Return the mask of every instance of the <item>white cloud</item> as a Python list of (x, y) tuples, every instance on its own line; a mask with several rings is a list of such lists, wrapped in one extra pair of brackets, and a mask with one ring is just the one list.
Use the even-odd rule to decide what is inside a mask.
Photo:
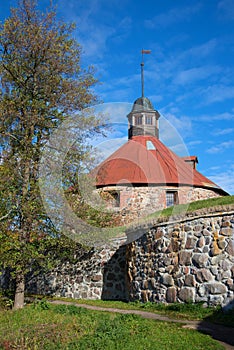
[(192, 148), (195, 146), (196, 146), (202, 143), (202, 141), (200, 140), (191, 140), (193, 141), (186, 142), (187, 147)]
[(139, 74), (135, 74), (121, 77), (122, 78), (115, 79), (109, 83), (113, 86), (122, 86), (120, 87), (127, 86), (134, 86), (135, 83), (138, 82), (140, 86), (140, 72)]
[(117, 79), (110, 79), (100, 86), (99, 91), (101, 92), (102, 98), (106, 98), (108, 100), (111, 96), (112, 101), (116, 100), (117, 101), (128, 101), (130, 95), (131, 95), (132, 91), (136, 85), (139, 86), (139, 95), (140, 93), (140, 74), (132, 74), (134, 75), (129, 75), (123, 76)]
[(234, 128), (225, 128), (227, 129), (223, 129), (215, 130), (213, 133), (213, 135), (218, 136), (226, 135), (232, 133), (234, 133)]
[(112, 1), (112, 5), (110, 8), (107, 1), (88, 0), (84, 2), (81, 1), (71, 0), (64, 6), (64, 2), (60, 0), (58, 4), (58, 11), (60, 10), (64, 19), (77, 24), (77, 35), (79, 38), (79, 42), (82, 46), (86, 56), (93, 57), (101, 59), (107, 50), (107, 40), (116, 33), (116, 31), (120, 29), (123, 31), (127, 32), (130, 24), (130, 19), (125, 18), (116, 25), (111, 21), (111, 17), (113, 17), (113, 7), (118, 5), (118, 1)]
[(185, 116), (182, 116), (179, 118), (175, 115), (171, 113), (162, 113), (163, 116), (179, 133), (183, 134), (183, 137), (189, 135), (192, 129), (192, 123), (190, 118)]
[(178, 72), (174, 80), (174, 83), (181, 84), (186, 84), (209, 78), (211, 76), (220, 72), (221, 70), (221, 68), (217, 66), (201, 66), (203, 67), (192, 68)]
[(216, 102), (220, 102), (224, 101), (228, 99), (233, 99), (234, 97), (234, 86), (230, 86), (217, 84), (215, 85), (209, 86), (202, 91), (202, 94), (204, 97), (205, 102), (209, 104), (212, 103)]
[(128, 122), (126, 115), (130, 113), (130, 112), (132, 108), (132, 103), (124, 102), (108, 102), (110, 103), (106, 103), (95, 106), (95, 111), (99, 113), (103, 113), (103, 114), (108, 116), (109, 120), (109, 122), (115, 124), (117, 128), (118, 123), (120, 125), (126, 125), (126, 129), (127, 128)]
[(222, 113), (221, 113), (214, 115), (202, 115), (198, 117), (194, 118), (194, 119), (202, 121), (230, 121), (230, 120), (234, 121), (234, 113), (226, 112)]
[[(163, 96), (159, 95), (148, 95), (148, 97), (152, 103), (153, 100), (156, 104), (159, 102), (163, 100)], [(157, 109), (157, 107), (158, 106), (154, 105), (154, 108)]]
[(199, 57), (199, 59), (202, 59), (208, 56), (214, 52), (216, 48), (220, 45), (219, 44), (217, 39), (211, 39), (207, 41), (200, 45), (194, 46), (184, 51), (181, 55), (181, 57), (184, 57), (185, 59), (189, 57), (194, 57), (197, 63)]
[(92, 56), (101, 59), (107, 50), (107, 46), (106, 46), (108, 38), (112, 35), (115, 31), (114, 27), (109, 26), (102, 23), (102, 22), (98, 25), (93, 21), (88, 20), (87, 22), (82, 19), (78, 17), (76, 21), (79, 24), (78, 29), (79, 40), (83, 48), (84, 52), (87, 56)]
[(207, 153), (213, 154), (217, 153), (221, 153), (228, 149), (230, 149), (234, 147), (234, 141), (230, 140), (231, 141), (226, 141), (216, 145), (217, 146), (214, 146), (206, 150)]
[(132, 19), (129, 17), (124, 17), (119, 23), (116, 27), (114, 32), (112, 36), (112, 41), (119, 44), (120, 43), (127, 39), (127, 38), (132, 27)]
[(219, 2), (217, 7), (218, 7), (219, 14), (223, 15), (225, 19), (229, 19), (228, 18), (232, 20), (234, 19), (234, 5), (233, 0), (223, 0)]
[(228, 168), (228, 166), (226, 171), (218, 172), (216, 174), (208, 176), (210, 180), (211, 180), (214, 182), (230, 194), (234, 195), (234, 179), (233, 175), (234, 171), (234, 167), (233, 165)]
[[(168, 116), (168, 115), (165, 116), (161, 114), (161, 116), (159, 120), (159, 137), (161, 141), (165, 144), (174, 152), (180, 156), (188, 156), (189, 154), (187, 147), (181, 134), (185, 135), (185, 130), (184, 131), (182, 128), (183, 121), (179, 119), (173, 115)], [(184, 124), (184, 130), (185, 126)]]
[(220, 170), (220, 166), (213, 166), (209, 168), (209, 171), (215, 171)]
[[(153, 54), (150, 58), (150, 73), (146, 69), (145, 73), (147, 85), (151, 86), (151, 91), (158, 91), (163, 92), (164, 98), (168, 96), (177, 103), (186, 102), (191, 99), (193, 100), (197, 95), (196, 106), (203, 105), (208, 103), (207, 94), (207, 89), (203, 87), (214, 82), (220, 82), (225, 75), (230, 81), (230, 73), (228, 76), (226, 73), (227, 68), (220, 65), (210, 64), (209, 60), (219, 48), (218, 40), (212, 39), (197, 46), (189, 46), (189, 49), (181, 50), (176, 49), (174, 54), (168, 54), (165, 52), (161, 53), (160, 59), (153, 59)], [(187, 89), (186, 85), (193, 83), (194, 85), (193, 89)], [(223, 95), (222, 99), (228, 97)], [(213, 91), (209, 91), (210, 96)], [(205, 103), (203, 102), (206, 97)]]
[(145, 20), (145, 26), (151, 29), (153, 28), (160, 27), (165, 27), (165, 28), (173, 24), (183, 21), (189, 21), (192, 15), (196, 14), (201, 9), (201, 5), (198, 3), (193, 6), (183, 7), (179, 7), (173, 8), (167, 12), (159, 14), (150, 19)]

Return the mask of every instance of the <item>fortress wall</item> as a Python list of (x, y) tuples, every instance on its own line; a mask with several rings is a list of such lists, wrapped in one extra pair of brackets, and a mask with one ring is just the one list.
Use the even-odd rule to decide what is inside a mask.
[(122, 245), (126, 238), (122, 239), (117, 239), (106, 246), (99, 249), (93, 249), (89, 252), (81, 259), (77, 263), (73, 264), (67, 262), (59, 265), (48, 273), (46, 274), (41, 274), (29, 280), (27, 284), (27, 292), (35, 294), (46, 295), (79, 299), (103, 299), (126, 300), (126, 288), (125, 284), (126, 280), (126, 245)]
[(149, 301), (162, 302), (205, 302), (210, 305), (220, 304), (225, 305), (229, 303), (234, 297), (234, 212), (228, 213), (219, 213), (207, 215), (206, 217), (188, 218), (181, 221), (158, 225), (152, 228), (146, 233), (138, 239), (129, 244), (127, 253), (128, 259), (128, 282), (129, 300), (139, 300), (145, 302)]
[(204, 209), (200, 216), (185, 217), (172, 222), (158, 223), (147, 228), (142, 227), (128, 232), (127, 241), (132, 243), (126, 244), (126, 237), (114, 240), (112, 245), (108, 244), (102, 248), (93, 250), (75, 264), (62, 264), (49, 273), (35, 277), (29, 282), (27, 288), (28, 292), (74, 298), (95, 299), (132, 300), (172, 303), (177, 302), (204, 302), (210, 305), (226, 305), (234, 299), (234, 212), (233, 207), (228, 211), (221, 211), (204, 214)]

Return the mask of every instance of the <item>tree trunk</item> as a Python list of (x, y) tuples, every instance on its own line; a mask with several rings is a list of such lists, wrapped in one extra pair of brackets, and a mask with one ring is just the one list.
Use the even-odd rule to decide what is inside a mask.
[(25, 286), (25, 277), (23, 273), (19, 273), (16, 277), (16, 285), (15, 296), (13, 309), (18, 309), (23, 308), (24, 304), (24, 300)]

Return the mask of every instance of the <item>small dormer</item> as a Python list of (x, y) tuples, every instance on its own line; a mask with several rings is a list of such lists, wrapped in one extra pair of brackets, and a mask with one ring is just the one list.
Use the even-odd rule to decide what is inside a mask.
[(188, 156), (186, 157), (182, 157), (182, 159), (194, 169), (196, 169), (196, 165), (198, 164), (198, 160), (197, 156)]
[(155, 110), (151, 102), (148, 98), (144, 97), (139, 97), (134, 103), (131, 112), (127, 115), (128, 121), (128, 137), (130, 140), (133, 136), (146, 135), (150, 135), (159, 138), (159, 129), (158, 120), (160, 116), (159, 112)]

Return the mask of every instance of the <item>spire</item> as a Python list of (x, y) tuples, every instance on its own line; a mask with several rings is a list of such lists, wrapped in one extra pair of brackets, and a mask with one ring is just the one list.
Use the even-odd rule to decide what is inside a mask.
[(141, 70), (141, 79), (142, 95), (142, 99), (144, 96), (144, 54), (150, 54), (151, 52), (151, 50), (146, 50), (142, 49), (141, 51), (142, 55)]
[(148, 135), (155, 136), (157, 139), (159, 136), (159, 129), (158, 120), (160, 116), (157, 110), (155, 110), (151, 102), (148, 98), (144, 96), (144, 54), (149, 54), (152, 52), (149, 50), (143, 50), (142, 48), (141, 54), (142, 52), (141, 74), (142, 96), (137, 99), (134, 103), (131, 112), (127, 115), (128, 121), (128, 136), (130, 140), (134, 136), (144, 135)]

